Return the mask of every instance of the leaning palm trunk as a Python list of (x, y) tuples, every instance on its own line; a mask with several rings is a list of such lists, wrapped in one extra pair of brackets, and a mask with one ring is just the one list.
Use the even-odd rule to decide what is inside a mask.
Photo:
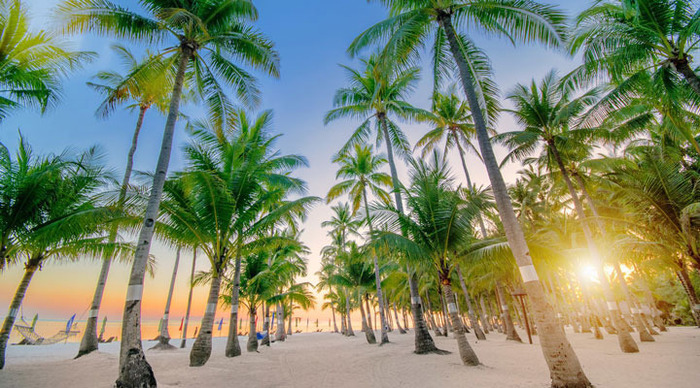
[(483, 294), (479, 297), (480, 306), (481, 308), (480, 310), (481, 318), (484, 329), (485, 334), (489, 334), (489, 331), (493, 331), (494, 329), (490, 322), (488, 318), (488, 313), (486, 309), (485, 300)]
[(455, 270), (458, 274), (461, 286), (467, 303), (468, 311), (468, 316), (470, 325), (473, 329), (478, 340), (486, 340), (485, 334), (480, 327), (474, 311), (473, 307), (463, 275), (460, 268), (458, 264), (455, 268)]
[(256, 310), (254, 306), (249, 309), (249, 330), (247, 343), (246, 348), (248, 352), (257, 352), (258, 346), (257, 334), (256, 329)]
[(690, 306), (692, 315), (695, 321), (697, 326), (700, 327), (700, 301), (699, 301), (694, 287), (692, 283), (685, 265), (682, 261), (679, 261), (679, 265), (680, 269), (676, 273), (685, 292), (690, 302)]
[(211, 286), (206, 308), (205, 313), (202, 319), (199, 333), (194, 343), (190, 353), (190, 366), (196, 367), (205, 365), (211, 355), (212, 345), (212, 334), (220, 290), (221, 277), (219, 276), (220, 271), (214, 275), (211, 281)]
[(184, 324), (182, 334), (182, 338), (180, 348), (185, 348), (188, 328), (188, 324), (190, 315), (191, 305), (193, 292), (194, 282), (194, 276), (196, 264), (196, 246), (193, 250), (193, 258), (189, 285), (190, 285), (187, 304), (186, 313), (184, 320)]
[(393, 311), (397, 328), (398, 328), (400, 334), (406, 334), (406, 330), (401, 326), (398, 314), (395, 303), (392, 303)]
[(355, 334), (352, 327), (351, 318), (350, 298), (346, 289), (346, 311), (347, 327), (347, 331), (346, 336), (355, 336)]
[(230, 323), (225, 352), (225, 357), (234, 357), (242, 355), (241, 349), (238, 338), (238, 317), (239, 303), (240, 285), (241, 263), (242, 260), (239, 252), (236, 258), (235, 264), (233, 285), (232, 289), (231, 304)]
[(365, 334), (366, 339), (369, 344), (375, 344), (376, 342), (376, 338), (373, 331), (368, 325), (365, 310), (362, 302), (360, 299), (360, 307), (362, 322), (362, 330)]
[(529, 297), (533, 307), (533, 317), (540, 330), (540, 340), (543, 353), (549, 368), (553, 387), (590, 387), (591, 385), (584, 373), (577, 356), (567, 339), (563, 330), (558, 324), (554, 310), (548, 303), (530, 256), (525, 237), (516, 217), (488, 135), (485, 121), (474, 86), (474, 80), (470, 72), (464, 53), (461, 48), (449, 14), (443, 12), (436, 17), (438, 22), (445, 32), (451, 52), (454, 58), (471, 111), (481, 152), (491, 183), (493, 192), (508, 241), (522, 276), (525, 290)]
[(464, 365), (474, 366), (479, 365), (479, 359), (469, 344), (465, 334), (465, 329), (460, 318), (457, 307), (455, 297), (453, 293), (450, 280), (446, 276), (442, 276), (442, 288), (444, 296), (448, 306), (449, 315), (454, 332), (454, 336), (457, 341), (460, 356)]
[(168, 350), (177, 349), (169, 343), (170, 337), (168, 328), (169, 320), (169, 315), (172, 298), (180, 257), (181, 250), (179, 246), (176, 252), (176, 258), (167, 299), (163, 317), (161, 327), (161, 331), (158, 337), (158, 344), (151, 348), (152, 349)]
[(34, 274), (39, 267), (42, 257), (31, 257), (26, 264), (24, 274), (20, 282), (10, 305), (8, 313), (3, 323), (2, 329), (0, 329), (0, 369), (4, 369), (5, 359), (5, 353), (11, 331), (28, 287)]
[[(418, 280), (408, 264), (407, 265), (407, 270), (411, 303), (411, 308), (413, 316), (414, 326), (415, 348), (414, 352), (417, 354), (436, 353), (440, 354), (445, 353), (436, 347), (426, 325), (418, 289)], [(404, 214), (403, 204), (401, 199), (400, 188), (400, 184), (393, 155), (393, 151), (387, 127), (385, 116), (378, 116), (386, 145), (387, 151), (387, 157), (390, 167), (395, 199), (395, 205), (400, 214)]]
[(626, 299), (629, 306), (632, 317), (636, 330), (638, 331), (641, 342), (655, 342), (654, 338), (651, 335), (644, 324), (641, 314), (632, 296), (620, 267), (619, 263), (615, 260), (614, 269), (616, 274), (619, 279)]
[(500, 304), (501, 313), (503, 322), (505, 326), (506, 340), (510, 340), (519, 342), (523, 342), (515, 329), (510, 313), (508, 304), (505, 298), (502, 286), (497, 282), (496, 285), (496, 291)]
[(332, 313), (334, 332), (337, 333), (338, 333), (338, 329), (336, 321), (336, 317), (335, 308), (331, 301), (331, 304)]
[(619, 346), (622, 351), (626, 353), (637, 353), (639, 349), (636, 343), (629, 333), (626, 322), (622, 320), (607, 277), (603, 270), (603, 264), (599, 249), (593, 238), (592, 233), (586, 219), (582, 204), (566, 169), (556, 146), (553, 141), (548, 140), (547, 145), (551, 151), (562, 175), (573, 201), (578, 218), (584, 233), (585, 238), (600, 280), (603, 293), (607, 303), (607, 309), (612, 323), (617, 332)]
[(146, 209), (143, 223), (139, 236), (129, 280), (122, 322), (122, 326), (119, 369), (119, 376), (116, 382), (117, 388), (130, 388), (134, 387), (145, 388), (155, 387), (157, 383), (151, 367), (146, 360), (141, 341), (141, 304), (144, 280), (152, 239), (170, 159), (175, 127), (179, 114), (179, 108), (186, 68), (194, 52), (194, 48), (184, 42), (181, 47), (181, 51), (168, 113), (164, 130), (160, 152), (154, 175), (150, 196)]
[[(382, 345), (389, 342), (387, 330), (386, 316), (384, 310), (384, 304), (379, 271), (378, 258), (375, 251), (373, 254), (374, 273), (375, 277), (376, 289), (379, 307), (381, 330), (381, 338), (380, 345)], [(373, 227), (369, 212), (369, 210), (366, 189), (363, 185), (363, 197), (365, 205), (366, 215), (371, 235), (373, 232)], [(392, 148), (388, 145), (389, 149)], [(387, 136), (386, 140), (389, 140)], [(371, 326), (369, 330), (372, 330)], [(374, 336), (373, 332), (371, 336)]]
[[(99, 311), (103, 295), (111, 265), (112, 259), (109, 255), (103, 260), (96, 288), (94, 293), (89, 312), (85, 330), (76, 358), (89, 353), (98, 349), (97, 324)], [(118, 204), (122, 205), (125, 199), (133, 167), (133, 160), (137, 145), (145, 114), (148, 108), (147, 106), (140, 106), (139, 113), (130, 148), (128, 152), (124, 176), (120, 188)], [(109, 240), (110, 244), (116, 242), (117, 232), (116, 224), (110, 231)]]
[[(280, 302), (277, 305), (277, 328), (275, 336), (275, 341), (285, 341), (286, 337), (285, 333), (284, 316), (284, 310)], [(335, 320), (335, 315), (334, 318)]]

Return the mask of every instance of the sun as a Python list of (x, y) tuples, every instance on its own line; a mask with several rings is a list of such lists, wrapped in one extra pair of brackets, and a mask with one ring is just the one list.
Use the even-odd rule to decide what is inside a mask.
[(593, 282), (599, 282), (598, 275), (598, 274), (594, 266), (590, 265), (582, 265), (580, 269), (580, 274), (583, 279)]

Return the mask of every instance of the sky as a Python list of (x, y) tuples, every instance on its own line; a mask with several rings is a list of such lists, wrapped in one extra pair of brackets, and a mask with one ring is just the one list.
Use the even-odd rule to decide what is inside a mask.
[[(283, 135), (277, 144), (283, 153), (305, 155), (311, 167), (296, 171), (297, 176), (307, 181), (310, 195), (323, 197), (334, 183), (336, 167), (331, 162), (332, 155), (341, 147), (359, 123), (349, 120), (337, 121), (324, 127), (323, 116), (331, 107), (335, 90), (346, 85), (347, 75), (338, 64), (357, 65), (358, 61), (347, 56), (346, 48), (359, 33), (386, 17), (386, 11), (376, 3), (359, 0), (306, 0), (300, 1), (256, 0), (260, 18), (254, 25), (274, 42), (281, 58), (281, 77), (275, 80), (259, 75), (263, 97), (260, 109), (274, 109), (274, 131)], [(62, 103), (42, 115), (30, 109), (17, 112), (0, 124), (0, 141), (12, 151), (16, 149), (20, 131), (37, 154), (57, 153), (67, 148), (82, 150), (94, 145), (100, 145), (107, 164), (117, 176), (121, 176), (137, 114), (121, 108), (106, 120), (96, 118), (94, 114), (101, 97), (85, 84), (99, 70), (120, 70), (110, 48), (114, 40), (90, 35), (67, 37), (73, 48), (98, 52), (99, 58), (70, 75), (64, 82)], [(25, 317), (38, 312), (43, 319), (66, 319), (74, 313), (84, 320), (96, 284), (100, 262), (85, 260), (77, 263), (53, 262), (45, 265), (32, 281), (23, 304)], [(533, 45), (513, 46), (510, 42), (470, 31), (475, 40), (489, 54), (495, 73), (495, 80), (505, 93), (517, 83), (528, 83), (543, 76), (553, 68), (565, 73), (576, 66), (576, 60), (564, 54)], [(154, 277), (147, 277), (144, 290), (143, 315), (145, 320), (157, 320), (162, 315), (175, 257), (174, 251), (156, 243), (152, 251), (158, 262)], [(308, 275), (303, 281), (317, 282), (314, 274), (319, 268), (321, 248), (329, 242), (321, 223), (331, 216), (330, 205), (318, 204), (308, 215), (302, 238), (310, 249)], [(135, 171), (153, 171), (158, 154), (165, 119), (155, 111), (148, 111), (135, 157)], [(110, 273), (101, 311), (115, 321), (121, 317), (129, 270), (128, 264), (115, 263)], [(183, 252), (170, 315), (178, 318), (184, 314), (192, 252)], [(4, 315), (22, 274), (21, 264), (0, 274), (0, 316)], [(55, 25), (50, 15), (58, 0), (27, 0), (35, 29)], [(408, 101), (419, 107), (428, 108), (431, 91), (430, 73), (425, 69), (416, 92)], [(187, 141), (182, 122), (177, 128), (170, 172), (183, 168), (181, 148)], [(489, 180), (477, 156), (469, 155), (466, 162), (476, 184), (486, 186)], [(193, 299), (192, 316), (197, 317), (203, 314), (207, 288), (197, 287)], [(590, 1), (559, 1), (550, 1), (572, 15), (590, 5)], [(402, 128), (413, 145), (429, 128), (425, 126), (403, 124)], [(496, 127), (500, 131), (515, 130), (515, 122), (504, 114)], [(450, 162), (457, 181), (464, 184), (457, 156), (453, 155)], [(519, 167), (511, 164), (503, 170), (506, 181), (513, 182)], [(198, 106), (184, 105), (182, 112), (198, 118), (202, 111)], [(206, 258), (200, 255), (197, 264), (198, 271), (208, 269)], [(326, 318), (327, 314), (316, 310), (305, 315)], [(118, 0), (119, 4), (135, 8), (137, 2)], [(398, 167), (400, 177), (406, 177), (406, 169), (401, 163)], [(144, 48), (131, 45), (135, 52), (142, 52)], [(504, 156), (503, 150), (497, 148), (497, 155)], [(218, 317), (227, 312), (220, 307)]]

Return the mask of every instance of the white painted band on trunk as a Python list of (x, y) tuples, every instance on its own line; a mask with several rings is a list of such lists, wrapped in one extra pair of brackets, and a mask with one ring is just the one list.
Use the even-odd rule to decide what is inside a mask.
[(527, 265), (525, 266), (520, 266), (519, 269), (524, 283), (535, 281), (539, 281), (539, 276), (538, 278), (537, 272), (534, 266), (532, 265)]
[(611, 311), (618, 310), (617, 304), (614, 302), (608, 301), (607, 304), (607, 309)]
[(88, 318), (97, 318), (99, 310), (97, 309), (91, 309), (88, 314)]
[(458, 311), (456, 304), (452, 303), (449, 303), (448, 306), (448, 312), (451, 313), (457, 313)]
[(211, 314), (215, 313), (217, 305), (216, 303), (208, 303), (206, 307), (205, 314)]
[(421, 300), (420, 297), (411, 297), (411, 300), (412, 304), (420, 304)]
[(501, 306), (502, 310), (507, 311), (508, 309), (508, 305), (505, 305), (505, 304)]
[(18, 310), (19, 309), (15, 308), (9, 310), (8, 317), (15, 318), (17, 316)]
[(168, 320), (169, 318), (169, 314), (164, 314), (163, 316), (163, 320)]
[(142, 299), (143, 289), (143, 285), (129, 285), (127, 291), (126, 301), (141, 301)]

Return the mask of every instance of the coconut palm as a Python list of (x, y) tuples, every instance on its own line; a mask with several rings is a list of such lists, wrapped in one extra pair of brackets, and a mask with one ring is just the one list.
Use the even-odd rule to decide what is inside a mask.
[(196, 0), (186, 4), (170, 0), (141, 0), (143, 12), (134, 11), (105, 0), (68, 0), (58, 7), (57, 16), (65, 25), (65, 32), (93, 32), (121, 39), (127, 39), (151, 45), (167, 41), (170, 45), (158, 50), (156, 56), (167, 67), (172, 66), (176, 69), (160, 154), (157, 163), (149, 202), (146, 209), (130, 278), (123, 318), (118, 385), (124, 386), (156, 386), (155, 378), (142, 350), (140, 331), (140, 311), (146, 265), (170, 158), (175, 125), (178, 118), (184, 80), (188, 68), (193, 72), (193, 87), (201, 93), (213, 112), (221, 117), (230, 104), (221, 85), (232, 85), (241, 100), (250, 105), (257, 103), (259, 98), (254, 77), (234, 62), (239, 61), (272, 75), (278, 75), (278, 58), (269, 41), (247, 24), (257, 18), (257, 10), (249, 0)]
[[(111, 71), (99, 72), (95, 77), (100, 83), (89, 82), (88, 85), (105, 96), (96, 113), (102, 117), (106, 117), (112, 113), (118, 105), (131, 102), (127, 107), (133, 109), (138, 109), (138, 116), (126, 162), (124, 175), (120, 189), (118, 202), (122, 204), (125, 200), (132, 172), (134, 156), (136, 151), (139, 136), (147, 110), (153, 107), (163, 113), (167, 112), (168, 100), (172, 86), (172, 77), (166, 72), (146, 66), (153, 60), (150, 56), (139, 62), (127, 48), (117, 45), (112, 45), (113, 50), (118, 57), (125, 65), (126, 75)], [(99, 310), (112, 260), (107, 257), (102, 264), (89, 312), (86, 328), (82, 338), (77, 357), (87, 354), (98, 349), (97, 326)], [(115, 240), (117, 236), (117, 229), (111, 232), (110, 240)]]
[(6, 118), (12, 111), (24, 107), (36, 107), (42, 111), (58, 102), (60, 95), (60, 80), (67, 72), (94, 58), (95, 53), (72, 51), (54, 34), (47, 31), (32, 32), (26, 5), (19, 0), (1, 0), (0, 6), (0, 64), (0, 122)]
[(463, 200), (452, 186), (452, 182), (446, 162), (438, 153), (434, 153), (428, 161), (415, 161), (411, 163), (410, 184), (406, 191), (407, 204), (409, 209), (409, 215), (405, 215), (391, 208), (384, 212), (386, 221), (390, 223), (390, 230), (397, 231), (406, 230), (408, 234), (406, 238), (396, 232), (378, 233), (378, 241), (399, 249), (415, 260), (429, 260), (438, 275), (441, 289), (446, 301), (449, 318), (457, 341), (461, 359), (465, 365), (479, 365), (479, 360), (467, 341), (463, 324), (457, 308), (457, 303), (452, 287), (452, 274), (455, 268), (454, 260), (469, 244), (475, 238), (470, 224), (478, 213), (478, 207)]
[(194, 279), (195, 273), (197, 252), (197, 248), (195, 246), (193, 252), (192, 264), (189, 283), (189, 291), (188, 295), (186, 311), (183, 324), (182, 334), (182, 338), (180, 348), (185, 348), (191, 307), (193, 290), (194, 286)]
[(553, 386), (586, 387), (590, 385), (571, 346), (558, 323), (553, 310), (547, 301), (528, 252), (527, 242), (516, 217), (488, 135), (487, 124), (479, 91), (479, 83), (468, 54), (469, 48), (476, 46), (467, 35), (458, 33), (468, 22), (470, 29), (478, 28), (500, 36), (505, 36), (513, 41), (540, 41), (551, 47), (562, 46), (566, 17), (558, 9), (528, 0), (481, 0), (475, 1), (453, 0), (380, 0), (390, 8), (390, 17), (371, 27), (356, 38), (349, 49), (351, 54), (356, 54), (369, 45), (380, 42), (385, 44), (383, 52), (400, 60), (407, 60), (417, 56), (418, 51), (430, 37), (442, 37), (433, 48), (434, 52), (445, 52), (444, 48), (449, 48), (471, 110), (481, 155), (484, 161), (502, 222), (517, 264), (521, 267), (526, 291), (533, 306), (533, 316), (539, 328), (542, 349), (550, 370)]
[(84, 256), (99, 257), (122, 252), (126, 247), (108, 241), (105, 234), (118, 213), (114, 208), (100, 206), (101, 199), (96, 193), (105, 183), (105, 173), (100, 161), (100, 156), (95, 148), (75, 157), (65, 154), (41, 158), (33, 155), (28, 144), (22, 138), (17, 155), (14, 159), (3, 145), (0, 149), (0, 175), (2, 179), (0, 186), (2, 201), (1, 220), (5, 263), (14, 264), (26, 258), (24, 274), (11, 303), (0, 333), (0, 369), (4, 368), (6, 346), (16, 317), (33, 275), (45, 264), (55, 261), (75, 261)]
[(592, 90), (577, 97), (572, 97), (576, 90), (569, 84), (559, 85), (559, 79), (555, 72), (549, 72), (539, 84), (534, 81), (529, 86), (519, 85), (508, 96), (515, 106), (511, 111), (523, 130), (504, 133), (498, 136), (513, 150), (510, 155), (520, 160), (533, 152), (539, 144), (543, 144), (546, 159), (551, 170), (557, 169), (565, 183), (574, 204), (575, 210), (586, 240), (593, 262), (596, 267), (607, 303), (610, 318), (618, 334), (618, 341), (622, 351), (628, 353), (639, 351), (619, 313), (608, 279), (603, 270), (603, 257), (586, 218), (579, 194), (574, 186), (569, 173), (565, 165), (566, 153), (577, 145), (574, 121), (581, 112), (594, 102), (597, 97), (597, 90)]
[[(184, 245), (195, 246), (209, 258), (211, 266), (209, 274), (210, 291), (199, 334), (190, 354), (190, 366), (202, 366), (211, 355), (211, 335), (223, 277), (234, 262), (230, 302), (232, 307), (231, 326), (237, 327), (238, 284), (242, 257), (250, 251), (252, 245), (260, 244), (260, 236), (278, 224), (303, 215), (317, 199), (313, 197), (304, 197), (287, 201), (286, 196), (305, 193), (305, 183), (290, 175), (293, 170), (306, 165), (306, 161), (302, 156), (281, 154), (273, 148), (277, 137), (269, 134), (272, 113), (267, 110), (251, 121), (244, 110), (240, 110), (223, 126), (195, 123), (192, 128), (195, 140), (184, 149), (188, 159), (188, 168), (177, 177), (166, 182), (162, 211), (165, 219), (157, 225), (158, 234), (165, 239)], [(230, 350), (229, 346), (238, 344), (236, 335), (227, 346), (227, 355)]]
[(572, 52), (581, 51), (585, 64), (577, 71), (577, 75), (583, 79), (597, 76), (601, 72), (607, 73), (615, 79), (630, 77), (650, 69), (664, 67), (672, 69), (683, 77), (696, 94), (700, 96), (700, 79), (694, 69), (692, 60), (700, 39), (696, 26), (700, 16), (696, 2), (685, 0), (597, 0), (591, 7), (578, 15), (571, 45)]
[[(385, 202), (390, 201), (387, 193), (383, 190), (382, 186), (388, 187), (391, 182), (391, 176), (377, 171), (387, 161), (381, 157), (373, 155), (371, 147), (358, 144), (354, 145), (354, 155), (340, 154), (333, 161), (341, 165), (335, 177), (346, 179), (331, 188), (327, 196), (328, 202), (347, 192), (353, 205), (353, 214), (357, 211), (362, 200), (366, 215), (365, 220), (371, 235), (374, 231), (369, 211), (368, 190)], [(379, 270), (378, 258), (375, 252), (374, 257), (375, 282), (381, 321), (381, 344), (389, 342), (387, 331), (387, 326)]]

